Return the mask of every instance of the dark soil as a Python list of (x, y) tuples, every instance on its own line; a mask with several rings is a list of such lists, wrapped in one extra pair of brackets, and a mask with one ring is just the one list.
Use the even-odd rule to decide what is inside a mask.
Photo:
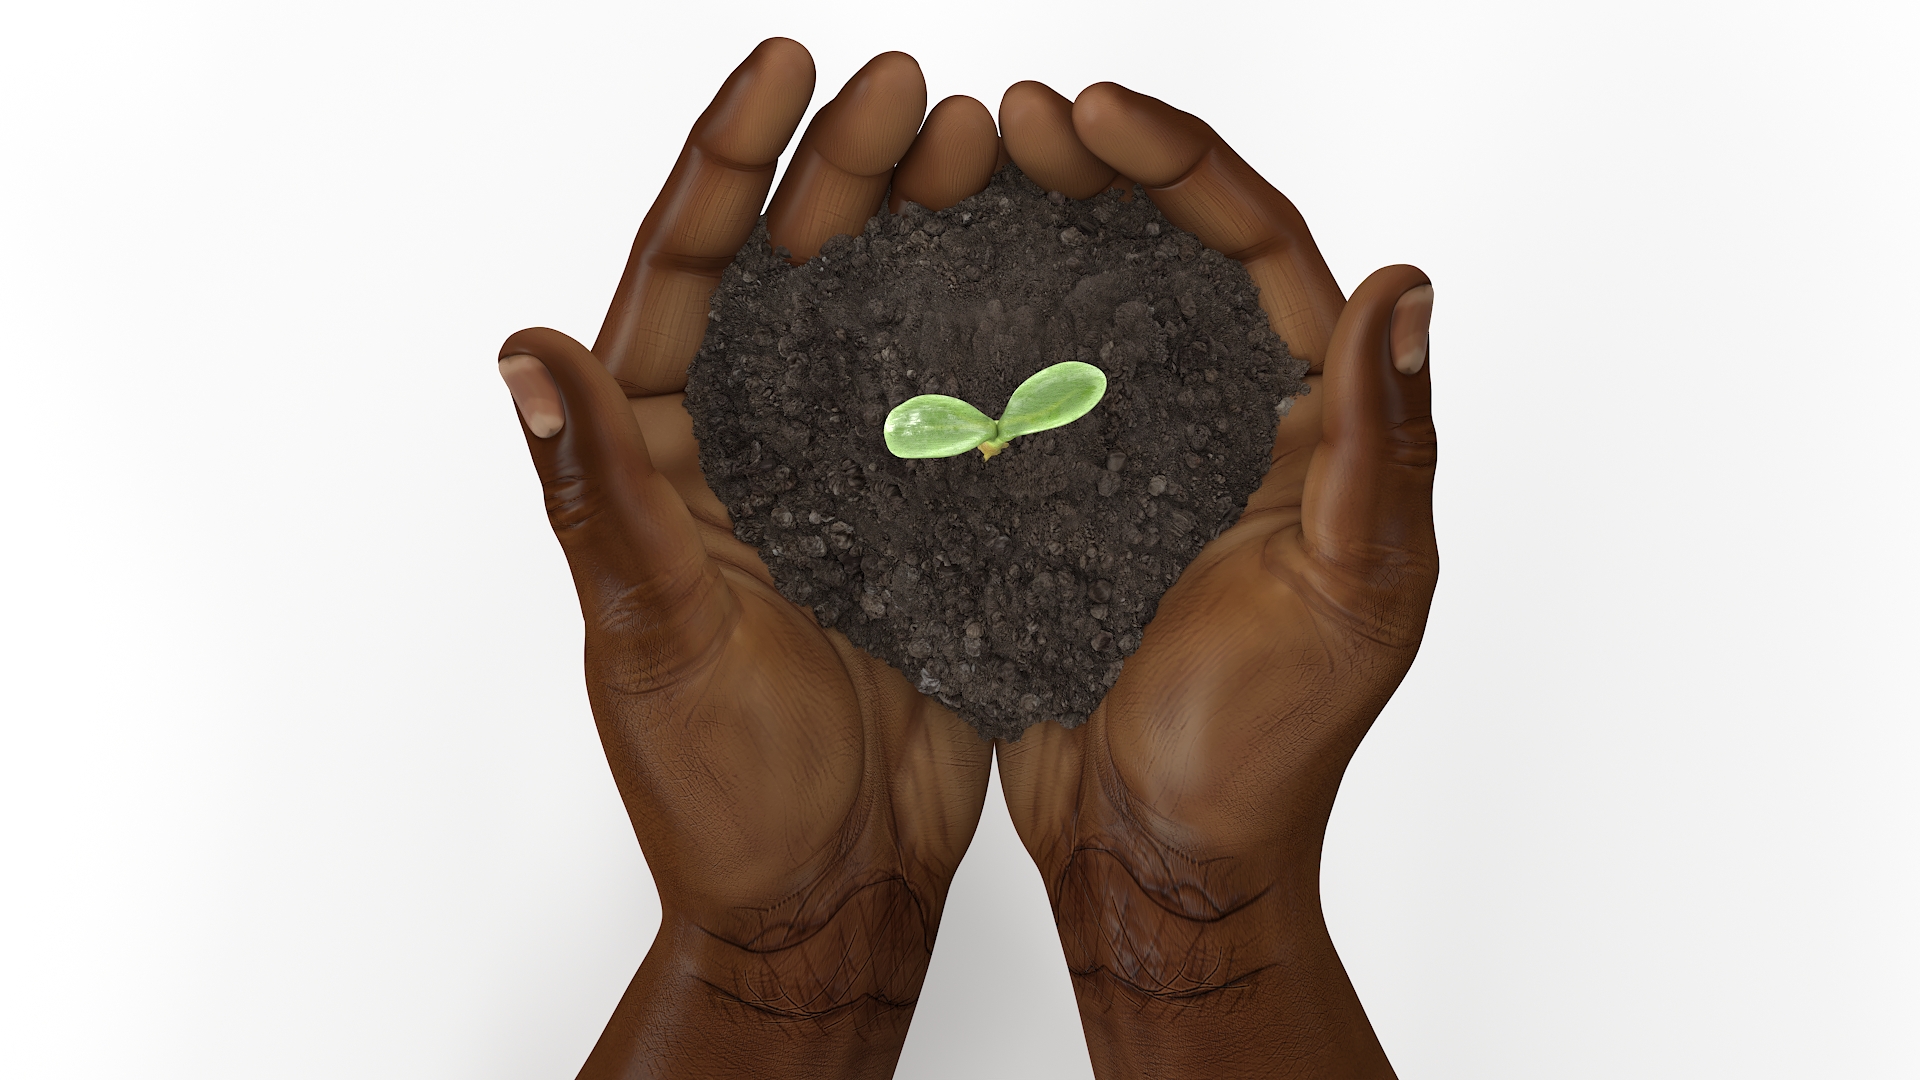
[[(738, 537), (757, 546), (781, 591), (992, 737), (1017, 738), (1026, 727), (1049, 718), (1070, 727), (1082, 722), (1114, 682), (1164, 593), (1205, 544), (1233, 522), (1268, 465), (1276, 418), (1304, 387), (1305, 367), (1270, 330), (1245, 269), (1170, 225), (1146, 198), (1110, 192), (1085, 202), (1047, 194), (1010, 166), (983, 193), (937, 214), (917, 206), (871, 219), (863, 236), (832, 239), (817, 258), (796, 269), (769, 248), (763, 223), (731, 266), (713, 298), (710, 331), (690, 371), (686, 397), (708, 482), (732, 514)], [(991, 461), (974, 452), (947, 459), (898, 460), (881, 438), (887, 412), (916, 393), (947, 393), (996, 417), (1021, 380), (1067, 358), (1095, 364), (1109, 375), (1108, 394), (1090, 414), (1065, 427), (1017, 439)]]

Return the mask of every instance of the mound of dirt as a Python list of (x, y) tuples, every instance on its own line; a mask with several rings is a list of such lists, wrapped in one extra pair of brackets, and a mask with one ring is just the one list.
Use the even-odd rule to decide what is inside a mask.
[[(708, 482), (732, 514), (737, 536), (758, 548), (782, 593), (957, 712), (987, 737), (1013, 738), (1040, 721), (1080, 724), (1116, 679), (1163, 594), (1206, 543), (1235, 521), (1268, 466), (1276, 419), (1304, 389), (1305, 366), (1270, 329), (1246, 270), (1170, 224), (1142, 194), (1109, 193), (1081, 202), (1045, 192), (1010, 166), (983, 193), (938, 213), (910, 204), (902, 214), (874, 216), (862, 235), (837, 237), (799, 268), (769, 247), (763, 222), (727, 271), (713, 299), (709, 333), (690, 370), (686, 397)], [(997, 417), (1015, 387), (1033, 373), (1065, 359), (1092, 363), (1109, 376), (1108, 394), (1092, 412), (1068, 426), (1016, 439), (999, 455), (906, 460), (891, 456), (881, 434), (889, 410), (918, 393), (946, 393)]]

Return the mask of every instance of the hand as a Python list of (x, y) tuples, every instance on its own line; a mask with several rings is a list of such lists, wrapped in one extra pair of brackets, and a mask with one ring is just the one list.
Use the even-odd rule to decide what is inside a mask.
[[(643, 226), (593, 352), (554, 330), (522, 330), (503, 346), (501, 370), (514, 394), (553, 525), (574, 576), (585, 622), (588, 694), (609, 762), (661, 896), (661, 930), (581, 1076), (890, 1076), (924, 977), (949, 882), (978, 822), (988, 778), (990, 744), (900, 676), (780, 597), (755, 549), (735, 539), (727, 512), (703, 480), (683, 396), (686, 368), (705, 333), (709, 295), (749, 233), (814, 86), (812, 59), (798, 43), (776, 38), (761, 44), (727, 81), (698, 122)], [(892, 182), (896, 196), (942, 207), (984, 188), (1000, 153), (991, 115), (972, 99), (948, 99), (921, 126), (926, 90), (918, 65), (902, 53), (877, 56), (813, 120), (768, 211), (772, 240), (804, 260), (833, 234), (861, 231)]]
[(1014, 86), (1001, 106), (1004, 136), (1011, 158), (1044, 186), (1085, 198), (1121, 178), (1141, 183), (1168, 218), (1249, 269), (1275, 331), (1312, 365), (1311, 390), (1279, 424), (1271, 468), (1238, 523), (1207, 546), (1168, 592), (1117, 683), (1085, 724), (1071, 731), (1047, 724), (997, 748), (1009, 811), (1046, 882), (1099, 1077), (1389, 1077), (1393, 1074), (1327, 935), (1319, 904), (1319, 854), (1339, 781), (1352, 754), (1415, 658), (1439, 570), (1430, 507), (1436, 453), (1426, 353), (1432, 290), (1423, 273), (1405, 265), (1378, 270), (1345, 302), (1297, 210), (1197, 118), (1109, 83), (1092, 86), (1071, 104), (1038, 83)]

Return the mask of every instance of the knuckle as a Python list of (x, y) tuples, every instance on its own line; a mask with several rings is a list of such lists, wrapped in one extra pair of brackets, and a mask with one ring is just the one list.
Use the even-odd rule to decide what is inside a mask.
[(1392, 465), (1411, 468), (1432, 469), (1437, 463), (1437, 433), (1431, 415), (1425, 415), (1404, 419), (1389, 425), (1386, 430), (1386, 459)]
[(546, 511), (552, 528), (562, 537), (588, 524), (600, 516), (605, 505), (605, 500), (597, 485), (587, 476), (570, 474), (543, 481), (543, 494)]
[(1398, 539), (1392, 543), (1350, 542), (1336, 552), (1323, 552), (1321, 580), (1307, 597), (1316, 614), (1352, 637), (1395, 653), (1418, 649), (1438, 577), (1437, 558)]

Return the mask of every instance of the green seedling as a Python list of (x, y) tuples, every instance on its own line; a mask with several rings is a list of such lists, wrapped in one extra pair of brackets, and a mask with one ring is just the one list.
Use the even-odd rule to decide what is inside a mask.
[(889, 450), (899, 458), (928, 458), (951, 457), (977, 448), (987, 460), (1002, 450), (1013, 438), (1066, 425), (1088, 413), (1103, 398), (1108, 381), (1101, 369), (1085, 363), (1070, 361), (1050, 366), (1028, 378), (1013, 392), (1000, 419), (994, 420), (963, 400), (943, 395), (922, 395), (908, 399), (888, 414), (883, 432)]

